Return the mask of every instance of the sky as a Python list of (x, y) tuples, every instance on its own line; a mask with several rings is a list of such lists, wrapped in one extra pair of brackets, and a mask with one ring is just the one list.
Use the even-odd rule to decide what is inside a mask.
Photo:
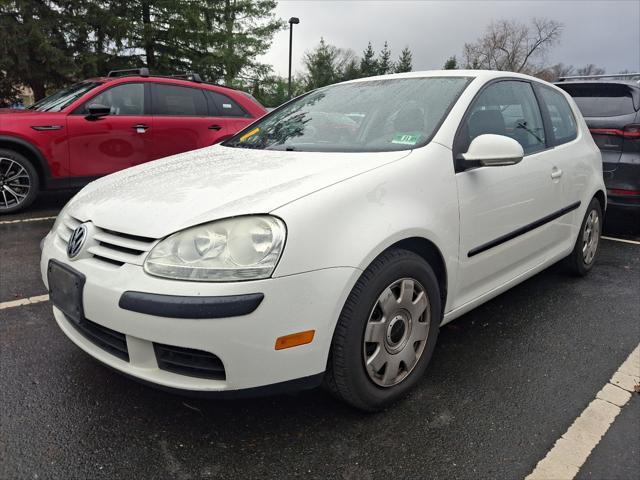
[[(388, 40), (394, 59), (406, 45), (412, 50), (414, 71), (440, 68), (450, 55), (460, 55), (465, 42), (473, 42), (480, 36), (491, 21), (501, 19), (514, 19), (525, 23), (535, 17), (546, 17), (565, 24), (561, 42), (548, 54), (548, 62), (552, 64), (560, 62), (578, 67), (591, 63), (606, 69), (607, 73), (616, 73), (622, 70), (640, 72), (640, 0), (501, 0), (496, 1), (466, 0), (431, 1), (379, 0), (375, 1), (337, 0), (280, 0), (275, 11), (277, 16), (286, 20), (293, 16), (300, 17), (300, 25), (294, 25), (293, 58), (293, 71), (303, 71), (303, 54), (317, 45), (322, 36), (327, 43), (344, 48), (352, 48), (360, 57), (369, 40), (377, 52)], [(277, 33), (269, 51), (260, 60), (273, 65), (276, 73), (287, 76), (289, 30)]]

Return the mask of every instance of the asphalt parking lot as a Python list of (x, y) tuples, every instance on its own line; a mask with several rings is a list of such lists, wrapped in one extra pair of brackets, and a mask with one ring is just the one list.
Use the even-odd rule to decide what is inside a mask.
[[(0, 310), (0, 478), (180, 478), (408, 478), (513, 479), (527, 477), (640, 342), (640, 250), (638, 224), (614, 217), (607, 221), (605, 234), (632, 242), (603, 240), (599, 260), (591, 275), (584, 279), (569, 277), (558, 264), (443, 328), (429, 372), (413, 394), (393, 408), (379, 414), (367, 415), (354, 411), (319, 390), (259, 399), (217, 401), (179, 397), (143, 386), (105, 368), (74, 346), (55, 325), (48, 301)], [(0, 303), (47, 293), (38, 275), (39, 241), (51, 227), (54, 216), (70, 196), (65, 193), (47, 195), (24, 214), (0, 218)], [(577, 479), (632, 479), (640, 470), (640, 396), (634, 395), (580, 470)]]

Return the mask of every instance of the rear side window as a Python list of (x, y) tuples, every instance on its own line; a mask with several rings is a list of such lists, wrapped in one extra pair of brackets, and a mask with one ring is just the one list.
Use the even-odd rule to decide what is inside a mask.
[(543, 100), (547, 107), (551, 122), (555, 145), (566, 143), (576, 138), (577, 134), (576, 120), (570, 107), (566, 100), (561, 93), (547, 87), (541, 87), (540, 92)]
[(198, 89), (173, 85), (157, 84), (153, 84), (152, 109), (154, 115), (165, 116), (207, 116), (207, 104), (202, 90)]
[(604, 117), (624, 115), (635, 113), (634, 104), (632, 94), (628, 86), (616, 84), (566, 84), (558, 86), (569, 93), (574, 99), (584, 117)]
[(461, 145), (462, 151), (467, 151), (472, 140), (479, 135), (488, 134), (493, 134), (511, 137), (521, 144), (525, 154), (531, 154), (546, 148), (544, 126), (538, 104), (531, 85), (527, 82), (517, 81), (500, 81), (490, 85), (483, 90), (475, 100), (460, 133), (464, 141)]
[(210, 108), (212, 116), (227, 117), (249, 117), (250, 115), (236, 102), (229, 97), (223, 94), (209, 90), (207, 90), (206, 94), (209, 100)]

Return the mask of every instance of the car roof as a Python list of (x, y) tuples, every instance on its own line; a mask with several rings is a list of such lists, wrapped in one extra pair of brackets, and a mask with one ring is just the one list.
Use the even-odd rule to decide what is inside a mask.
[(196, 81), (191, 79), (177, 76), (147, 75), (149, 76), (132, 74), (132, 75), (109, 76), (94, 77), (86, 79), (82, 82), (117, 83), (124, 83), (134, 81), (140, 81), (158, 83), (170, 83), (193, 87), (200, 87), (211, 90), (221, 89), (223, 91), (241, 91), (232, 87), (203, 81)]
[(484, 82), (495, 79), (506, 78), (520, 78), (524, 80), (534, 81), (552, 86), (553, 84), (539, 78), (520, 73), (506, 71), (486, 70), (438, 70), (416, 71), (412, 72), (391, 74), (355, 79), (342, 83), (352, 83), (391, 79), (410, 78), (424, 78), (447, 77), (471, 77)]

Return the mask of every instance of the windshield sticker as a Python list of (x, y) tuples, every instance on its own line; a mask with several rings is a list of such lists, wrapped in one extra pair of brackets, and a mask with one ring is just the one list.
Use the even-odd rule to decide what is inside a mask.
[(241, 136), (240, 139), (241, 142), (245, 141), (250, 137), (256, 134), (260, 131), (260, 128), (256, 128), (252, 130)]
[(222, 106), (224, 109), (231, 109), (232, 107), (232, 105), (228, 103), (223, 103)]
[(391, 142), (391, 143), (395, 144), (408, 145), (415, 145), (421, 135), (421, 132), (409, 132), (407, 133), (396, 133)]

